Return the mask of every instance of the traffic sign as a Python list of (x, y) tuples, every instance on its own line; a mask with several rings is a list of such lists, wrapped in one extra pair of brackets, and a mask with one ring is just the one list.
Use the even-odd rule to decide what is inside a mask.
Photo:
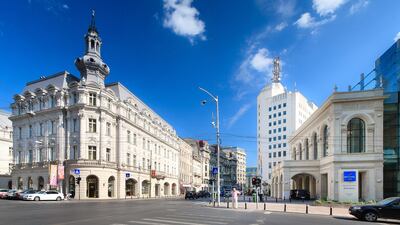
[(217, 167), (213, 167), (212, 170), (212, 174), (215, 175), (218, 173), (218, 168)]
[(79, 175), (80, 173), (80, 169), (74, 169), (74, 174)]
[(126, 178), (129, 178), (130, 177), (130, 173), (126, 173)]

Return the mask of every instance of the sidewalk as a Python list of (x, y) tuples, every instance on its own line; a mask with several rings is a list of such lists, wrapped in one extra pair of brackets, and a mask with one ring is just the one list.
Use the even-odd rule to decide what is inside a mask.
[[(266, 203), (258, 203), (238, 202), (238, 210), (260, 211), (264, 211), (264, 204), (266, 211), (275, 212), (284, 212), (308, 214), (321, 215), (333, 216), (348, 217), (354, 217), (348, 213), (348, 208), (332, 208), (332, 215), (331, 212), (331, 207), (321, 206), (311, 206), (306, 204), (294, 203), (274, 203), (270, 202)], [(220, 208), (228, 208), (228, 202), (221, 202)], [(205, 203), (205, 205), (209, 207), (213, 207), (213, 203)], [(232, 204), (233, 203), (229, 202), (229, 208), (232, 209)]]

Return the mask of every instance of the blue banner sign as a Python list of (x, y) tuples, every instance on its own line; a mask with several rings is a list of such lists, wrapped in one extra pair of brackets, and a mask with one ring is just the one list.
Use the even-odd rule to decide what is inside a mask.
[(343, 174), (343, 181), (346, 182), (355, 182), (356, 180), (356, 171), (344, 171)]
[(218, 173), (218, 168), (217, 167), (213, 167), (212, 170), (212, 174), (215, 175)]

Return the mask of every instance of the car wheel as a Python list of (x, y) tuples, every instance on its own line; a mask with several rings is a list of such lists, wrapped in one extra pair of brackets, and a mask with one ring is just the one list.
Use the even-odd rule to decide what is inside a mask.
[(57, 197), (56, 200), (57, 201), (61, 201), (61, 197)]
[(35, 201), (40, 201), (40, 198), (39, 197), (35, 197), (34, 200)]
[(365, 213), (363, 218), (367, 221), (370, 222), (374, 222), (378, 219), (378, 215), (374, 212), (367, 212)]

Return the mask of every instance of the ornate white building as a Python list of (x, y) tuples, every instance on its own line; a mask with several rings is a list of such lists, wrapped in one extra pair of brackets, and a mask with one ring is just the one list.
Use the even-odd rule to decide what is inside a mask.
[(11, 175), (12, 163), (13, 146), (12, 137), (12, 124), (10, 120), (7, 118), (10, 116), (7, 112), (0, 111), (0, 188), (10, 188)]
[(227, 154), (229, 159), (233, 159), (235, 160), (230, 160), (231, 162), (231, 169), (236, 179), (233, 179), (235, 184), (242, 189), (245, 186), (246, 182), (246, 153), (244, 149), (239, 147), (234, 147), (230, 146), (232, 147), (222, 147), (222, 151), (223, 151)]
[(289, 141), (289, 146), (291, 150), (291, 160), (285, 160), (274, 169), (272, 181), (272, 196), (279, 198), (289, 198), (290, 190), (297, 189), (304, 189), (310, 191), (311, 198), (317, 198), (348, 202), (379, 200), (383, 199), (383, 104), (385, 97), (381, 88), (372, 90), (347, 92), (334, 92), (315, 113), (298, 128)]
[(286, 159), (290, 159), (290, 153), (288, 145), (288, 140), (294, 131), (304, 123), (317, 108), (317, 106), (306, 98), (297, 89), (293, 92), (287, 90), (280, 81), (280, 68), (279, 59), (274, 59), (274, 68), (272, 82), (262, 89), (257, 98), (257, 148), (258, 156), (257, 173), (262, 176), (262, 180), (269, 185), (271, 184), (272, 174), (273, 169)]
[[(179, 195), (179, 139), (173, 127), (165, 121), (125, 87), (121, 83), (104, 84), (110, 70), (101, 57), (102, 42), (97, 31), (93, 14), (91, 24), (85, 37), (86, 48), (83, 56), (76, 59), (75, 64), (80, 72), (80, 79), (67, 72), (63, 72), (28, 83), (21, 94), (16, 94), (12, 106), (12, 119), (14, 131), (14, 160), (15, 168), (12, 174), (14, 189), (58, 189), (68, 193), (75, 193), (75, 198), (102, 198), (153, 197)], [(57, 187), (50, 185), (49, 165), (58, 165)], [(75, 181), (77, 177), (81, 177), (80, 186)]]
[(193, 178), (193, 150), (192, 146), (188, 144), (185, 140), (181, 139), (179, 139), (180, 149), (180, 165), (179, 169), (180, 179), (180, 187), (181, 193), (185, 193), (186, 191), (190, 191), (192, 190)]

